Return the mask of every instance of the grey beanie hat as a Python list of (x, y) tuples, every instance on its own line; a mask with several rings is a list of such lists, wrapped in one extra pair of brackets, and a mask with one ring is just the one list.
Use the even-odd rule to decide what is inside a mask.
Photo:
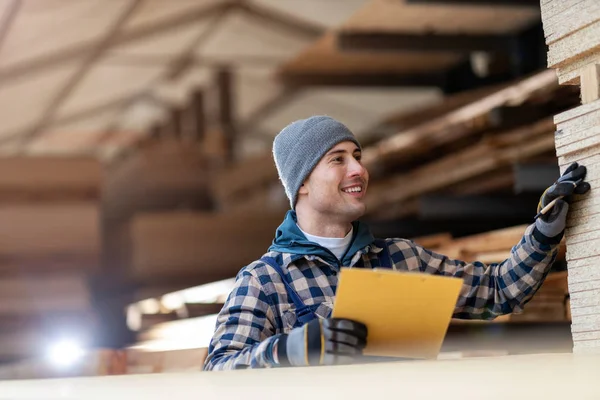
[(323, 156), (332, 148), (339, 143), (346, 141), (354, 142), (360, 149), (360, 144), (351, 131), (342, 123), (328, 116), (314, 116), (309, 118), (295, 121), (288, 125), (275, 137), (273, 145), (273, 154), (279, 177), (285, 189), (286, 194), (290, 201), (291, 208), (295, 209), (296, 202), (299, 189)]

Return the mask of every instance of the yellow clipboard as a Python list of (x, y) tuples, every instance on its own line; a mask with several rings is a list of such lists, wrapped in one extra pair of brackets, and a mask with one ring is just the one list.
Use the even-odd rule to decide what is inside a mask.
[(368, 329), (367, 346), (364, 351), (364, 355), (427, 359), (436, 358), (439, 353), (453, 313), (463, 281), (459, 278), (439, 276), (424, 273), (402, 272), (385, 269), (342, 268), (340, 275), (332, 316), (336, 318), (347, 318), (364, 323)]

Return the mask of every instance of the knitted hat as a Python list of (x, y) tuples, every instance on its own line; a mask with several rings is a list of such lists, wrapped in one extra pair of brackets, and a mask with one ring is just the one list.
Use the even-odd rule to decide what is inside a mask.
[(290, 201), (291, 208), (295, 209), (298, 191), (303, 183), (324, 155), (337, 144), (346, 141), (354, 142), (360, 149), (360, 144), (350, 130), (343, 124), (334, 119), (327, 116), (314, 116), (309, 118), (293, 122), (287, 126), (275, 137), (273, 145), (273, 154), (279, 177), (285, 189), (286, 194)]

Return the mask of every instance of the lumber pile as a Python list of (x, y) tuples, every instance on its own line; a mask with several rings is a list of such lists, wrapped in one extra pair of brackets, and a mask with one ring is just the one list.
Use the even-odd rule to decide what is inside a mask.
[(161, 282), (168, 284), (164, 279), (171, 279), (173, 285), (167, 292), (234, 277), (239, 270), (266, 252), (274, 237), (276, 229), (283, 219), (283, 214), (275, 213), (241, 214), (180, 211), (164, 211), (166, 212), (143, 213), (136, 215), (133, 219), (131, 227), (132, 247), (132, 273), (137, 282)]
[(47, 344), (66, 327), (75, 335), (88, 336), (94, 331), (95, 313), (88, 284), (88, 277), (98, 269), (100, 255), (99, 200), (104, 170), (96, 159), (84, 157), (7, 157), (0, 160), (0, 360), (8, 361), (38, 355), (45, 350), (42, 344)]
[(555, 69), (561, 84), (580, 84), (582, 105), (554, 116), (554, 121), (557, 127), (555, 138), (556, 154), (562, 172), (575, 160), (589, 169), (587, 179), (593, 188), (590, 193), (573, 204), (569, 218), (566, 237), (569, 278), (570, 306), (574, 351), (578, 353), (600, 352), (600, 269), (597, 264), (600, 254), (600, 228), (598, 214), (600, 201), (596, 193), (600, 177), (600, 3), (593, 0), (546, 1), (542, 0), (542, 16), (548, 51), (548, 67)]
[[(428, 171), (420, 168), (420, 161), (436, 150), (448, 156), (443, 164), (432, 162), (431, 169), (441, 168), (445, 172), (449, 165), (457, 168), (465, 158), (472, 158), (448, 180), (448, 185), (461, 183), (470, 178), (484, 174), (515, 162), (529, 159), (552, 149), (552, 134), (553, 128), (551, 118), (545, 119), (538, 110), (527, 114), (525, 118), (501, 118), (503, 110), (513, 110), (521, 106), (525, 107), (531, 99), (550, 99), (559, 87), (553, 71), (544, 71), (518, 81), (448, 98), (444, 102), (389, 122), (396, 127), (397, 132), (373, 144), (366, 145), (363, 152), (363, 163), (370, 172), (371, 182), (369, 211), (375, 212), (385, 206), (394, 206), (385, 217), (398, 217), (400, 212), (395, 208), (406, 195), (398, 193), (383, 194), (393, 184), (406, 178), (406, 174), (389, 175), (399, 161), (406, 164), (402, 171), (409, 170), (416, 175)], [(286, 210), (289, 205), (277, 176), (272, 156), (267, 154), (224, 169), (217, 174), (211, 185), (212, 192), (218, 207), (225, 211), (235, 210), (246, 211), (267, 207), (271, 210)], [(496, 142), (488, 140), (478, 144), (482, 132), (499, 129), (502, 133)], [(444, 183), (439, 181), (428, 188), (414, 187), (410, 196), (444, 188)], [(460, 147), (461, 153), (443, 150), (460, 143), (476, 143), (471, 147)], [(489, 157), (472, 157), (487, 149)], [(469, 164), (476, 160), (485, 162), (470, 168)], [(494, 149), (501, 153), (497, 158)], [(405, 210), (405, 205), (401, 203), (400, 208)], [(439, 178), (446, 181), (444, 175)]]
[(600, 63), (600, 3), (595, 0), (565, 0), (561, 1), (541, 0), (541, 12), (544, 32), (548, 49), (548, 67), (556, 70), (560, 84), (579, 84), (584, 70), (591, 65)]
[[(413, 241), (429, 249), (454, 259), (458, 259), (470, 262), (479, 261), (487, 264), (500, 263), (509, 257), (512, 248), (520, 241), (527, 225), (512, 227), (455, 239), (447, 233), (442, 233), (424, 237), (414, 238)], [(506, 317), (502, 317), (498, 320), (505, 322), (553, 322), (568, 321), (569, 317), (567, 310), (568, 291), (567, 284), (567, 276), (565, 272), (551, 272), (538, 291), (525, 307), (522, 313), (514, 313)], [(560, 247), (557, 262), (565, 259), (565, 243), (563, 242)]]

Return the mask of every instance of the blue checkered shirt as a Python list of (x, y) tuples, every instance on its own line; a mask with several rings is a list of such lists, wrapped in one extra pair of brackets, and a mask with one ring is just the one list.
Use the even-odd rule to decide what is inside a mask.
[[(547, 244), (539, 241), (533, 236), (534, 224), (527, 228), (521, 241), (513, 247), (509, 258), (499, 264), (470, 263), (450, 259), (443, 255), (435, 253), (405, 239), (385, 239), (395, 269), (463, 278), (464, 282), (453, 314), (453, 318), (470, 319), (492, 319), (497, 316), (521, 310), (542, 283), (556, 257), (557, 244)], [(214, 335), (209, 346), (209, 352), (204, 366), (204, 370), (219, 370), (245, 368), (278, 367), (273, 350), (279, 336), (289, 332), (296, 324), (295, 306), (289, 298), (281, 278), (274, 268), (261, 261), (256, 261), (239, 271), (232, 291), (218, 316)], [(317, 256), (270, 252), (266, 256), (275, 258), (285, 274), (288, 281), (306, 304), (311, 307), (319, 318), (329, 318), (332, 311), (338, 279), (339, 267), (327, 263)], [(348, 268), (369, 268), (380, 267), (378, 256), (383, 249), (372, 244), (355, 253)]]

